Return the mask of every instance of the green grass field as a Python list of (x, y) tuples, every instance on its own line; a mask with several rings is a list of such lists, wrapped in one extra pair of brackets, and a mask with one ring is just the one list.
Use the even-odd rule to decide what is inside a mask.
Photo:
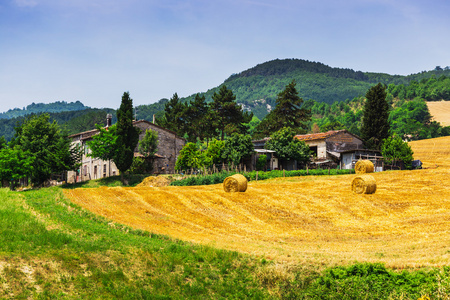
[(307, 265), (281, 265), (263, 258), (188, 243), (130, 228), (106, 220), (80, 208), (64, 198), (61, 187), (20, 192), (12, 192), (7, 189), (0, 189), (0, 298), (29, 299), (232, 299), (417, 299), (428, 295), (432, 299), (449, 299), (450, 283), (450, 268), (445, 268), (395, 272), (377, 264), (356, 264), (325, 269), (321, 266)]

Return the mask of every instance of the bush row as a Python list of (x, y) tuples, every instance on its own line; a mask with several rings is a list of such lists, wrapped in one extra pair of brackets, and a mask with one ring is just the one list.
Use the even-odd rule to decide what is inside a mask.
[[(264, 180), (273, 178), (284, 177), (306, 176), (311, 175), (334, 175), (355, 174), (354, 169), (349, 170), (331, 169), (314, 169), (310, 170), (298, 170), (288, 171), (276, 170), (264, 172), (265, 171), (254, 171), (250, 172), (240, 173), (246, 177), (248, 181), (252, 181), (256, 180), (256, 176), (258, 176), (258, 180)], [(198, 175), (192, 176), (179, 180), (173, 181), (170, 185), (177, 186), (184, 186), (207, 185), (222, 183), (226, 177), (236, 174), (236, 172), (224, 172), (215, 173), (210, 175)]]

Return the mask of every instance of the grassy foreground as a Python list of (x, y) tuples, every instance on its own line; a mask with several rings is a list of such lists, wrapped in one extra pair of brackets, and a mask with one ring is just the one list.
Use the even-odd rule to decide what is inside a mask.
[(322, 270), (318, 266), (282, 265), (261, 258), (189, 243), (129, 228), (109, 221), (84, 210), (66, 200), (60, 187), (22, 192), (11, 192), (6, 189), (0, 189), (0, 298), (30, 299), (183, 299), (332, 299), (417, 299), (423, 296), (429, 296), (433, 299), (449, 299), (450, 283), (450, 268), (438, 268), (400, 273), (391, 271), (379, 264), (359, 264)]

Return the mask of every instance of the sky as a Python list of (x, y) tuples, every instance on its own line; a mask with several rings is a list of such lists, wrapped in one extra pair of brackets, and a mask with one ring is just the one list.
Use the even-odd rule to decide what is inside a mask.
[(32, 103), (69, 102), (80, 101), (89, 107), (119, 108), (123, 92), (129, 92), (135, 106), (154, 103), (163, 98), (171, 98), (175, 92), (182, 98), (218, 86), (234, 73), (239, 73), (261, 63), (275, 59), (295, 58), (324, 63), (332, 67), (349, 68), (357, 71), (407, 75), (450, 65), (450, 0), (176, 0), (0, 0), (0, 113), (13, 108), (22, 108)]

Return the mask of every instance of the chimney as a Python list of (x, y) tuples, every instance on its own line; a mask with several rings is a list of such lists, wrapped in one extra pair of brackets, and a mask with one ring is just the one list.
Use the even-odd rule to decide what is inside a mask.
[(155, 124), (155, 114), (153, 114), (153, 124)]
[(106, 126), (106, 127), (110, 127), (112, 122), (112, 116), (111, 114), (107, 114), (106, 119), (107, 119)]

